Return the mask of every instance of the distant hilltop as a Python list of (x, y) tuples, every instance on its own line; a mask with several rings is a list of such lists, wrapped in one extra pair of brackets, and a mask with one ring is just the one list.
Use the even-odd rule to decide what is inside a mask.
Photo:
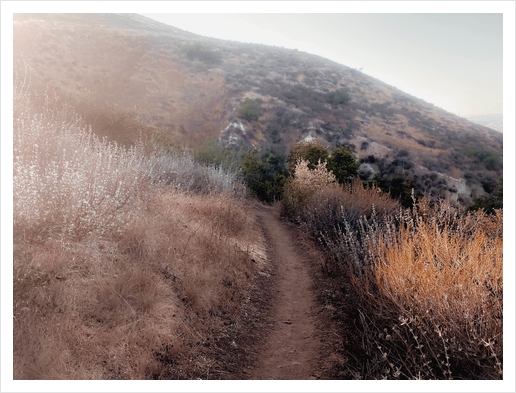
[(470, 116), (466, 118), (470, 121), (477, 124), (490, 128), (499, 132), (503, 133), (503, 114), (490, 114), (488, 115)]
[(210, 142), (237, 151), (254, 151), (261, 156), (272, 153), (282, 162), (296, 143), (303, 140), (312, 140), (329, 149), (346, 146), (352, 150), (360, 164), (359, 176), (365, 182), (377, 181), (415, 189), (435, 201), (445, 199), (467, 206), (477, 197), (494, 191), (503, 173), (503, 133), (451, 113), (399, 90), (360, 71), (315, 55), (283, 48), (221, 40), (200, 36), (133, 14), (19, 14), (14, 15), (13, 55), (17, 73), (21, 76), (26, 68), (31, 70), (31, 88), (44, 98), (49, 91), (71, 104), (98, 136), (128, 146), (142, 135), (166, 148), (182, 145), (195, 150)]

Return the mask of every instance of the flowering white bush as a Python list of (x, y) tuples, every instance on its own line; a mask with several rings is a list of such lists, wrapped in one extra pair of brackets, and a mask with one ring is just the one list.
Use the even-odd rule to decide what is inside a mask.
[(327, 170), (326, 166), (326, 162), (319, 161), (315, 168), (313, 170), (309, 168), (309, 162), (301, 159), (298, 162), (295, 168), (294, 177), (294, 183), (297, 188), (306, 192), (314, 192), (330, 184), (334, 183), (336, 179), (333, 173)]
[[(118, 228), (129, 221), (135, 212), (135, 206), (131, 203), (138, 200), (148, 181), (145, 177), (148, 165), (141, 146), (125, 149), (115, 144), (100, 140), (87, 128), (81, 125), (80, 119), (76, 116), (69, 119), (51, 119), (42, 115), (32, 116), (26, 114), (14, 120), (14, 224), (41, 230), (41, 235), (50, 234), (72, 235), (80, 237), (90, 233), (101, 235)], [(131, 209), (124, 209), (128, 204), (132, 204)]]
[(14, 228), (31, 229), (36, 237), (43, 240), (49, 237), (72, 237), (81, 238), (87, 235), (103, 235), (119, 231), (137, 215), (147, 191), (151, 185), (165, 185), (183, 191), (205, 194), (216, 192), (224, 192), (237, 196), (245, 196), (245, 187), (237, 179), (237, 175), (218, 168), (202, 166), (188, 153), (173, 153), (156, 150), (149, 155), (145, 155), (145, 147), (139, 142), (129, 149), (100, 139), (90, 129), (83, 124), (81, 119), (70, 106), (64, 105), (46, 95), (45, 105), (39, 114), (32, 114), (30, 107), (31, 99), (24, 81), (16, 83), (14, 130)]

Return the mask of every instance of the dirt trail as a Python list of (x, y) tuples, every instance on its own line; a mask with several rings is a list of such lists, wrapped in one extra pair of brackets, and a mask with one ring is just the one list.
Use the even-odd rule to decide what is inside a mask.
[(273, 297), (274, 304), (273, 315), (273, 329), (263, 345), (257, 357), (258, 361), (257, 367), (251, 374), (251, 379), (288, 379), (295, 380), (314, 379), (321, 345), (320, 341), (316, 336), (316, 327), (313, 312), (315, 305), (315, 299), (311, 288), (312, 282), (304, 256), (302, 251), (296, 247), (295, 240), (290, 232), (278, 219), (272, 208), (261, 206), (257, 206), (256, 211), (264, 230), (269, 246), (269, 256), (277, 267), (276, 293)]

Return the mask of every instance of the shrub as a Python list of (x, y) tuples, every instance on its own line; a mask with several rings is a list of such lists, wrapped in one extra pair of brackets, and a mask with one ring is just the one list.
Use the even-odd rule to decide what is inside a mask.
[(221, 63), (222, 60), (219, 54), (199, 42), (184, 45), (182, 49), (186, 55), (188, 59), (193, 60), (198, 60), (208, 65), (215, 65)]
[(227, 170), (220, 166), (205, 166), (198, 163), (191, 154), (183, 152), (170, 153), (157, 151), (152, 154), (149, 159), (150, 173), (152, 180), (157, 184), (170, 186), (178, 190), (198, 194), (223, 193), (227, 193), (237, 197), (241, 197), (245, 196), (245, 188), (238, 178), (237, 172)]
[(484, 210), (488, 214), (494, 214), (499, 209), (503, 209), (503, 181), (501, 180), (499, 186), (490, 194), (481, 196), (474, 199), (472, 204), (468, 209), (469, 211)]
[(300, 159), (294, 170), (293, 178), (286, 182), (284, 190), (284, 196), (282, 205), (284, 214), (291, 218), (298, 218), (308, 198), (318, 190), (328, 186), (336, 181), (335, 176), (326, 169), (326, 163), (319, 162), (314, 169), (310, 169), (308, 161)]
[(374, 241), (372, 237), (365, 233), (366, 229), (372, 230), (382, 218), (394, 216), (400, 207), (398, 202), (390, 198), (388, 194), (381, 192), (378, 188), (365, 187), (359, 179), (355, 179), (351, 184), (342, 185), (334, 183), (329, 186), (318, 189), (307, 198), (304, 204), (299, 206), (294, 214), (290, 214), (290, 218), (300, 223), (304, 228), (326, 252), (327, 258), (325, 267), (328, 272), (344, 272), (349, 268), (356, 268), (360, 272), (363, 266), (371, 263), (368, 253), (367, 241)]
[(254, 151), (245, 155), (241, 163), (241, 174), (245, 183), (257, 198), (266, 202), (273, 202), (281, 199), (283, 194), (283, 187), (288, 175), (284, 168), (284, 156), (277, 155), (272, 153), (265, 153), (259, 158)]
[(243, 101), (242, 101), (237, 111), (237, 116), (246, 120), (249, 121), (257, 120), (261, 115), (261, 105), (255, 100), (247, 98)]
[[(13, 378), (18, 379), (93, 379), (200, 378), (210, 367), (210, 375), (217, 375), (215, 356), (199, 350), (202, 344), (218, 345), (212, 339), (226, 334), (225, 319), (238, 320), (258, 264), (250, 264), (251, 256), (264, 265), (252, 250), (263, 247), (244, 198), (237, 198), (245, 189), (233, 174), (219, 168), (201, 166), (188, 154), (159, 149), (148, 152), (140, 142), (127, 149), (97, 138), (69, 106), (58, 106), (35, 116), (28, 107), (15, 108), (14, 128), (13, 197), (14, 234), (13, 255)], [(21, 94), (14, 105), (24, 105), (32, 101)]]
[[(357, 364), (356, 374), (364, 379), (502, 379), (503, 350), (503, 221), (501, 209), (491, 216), (481, 211), (467, 214), (462, 213), (443, 202), (432, 208), (424, 199), (414, 204), (412, 210), (399, 208), (395, 202), (375, 189), (364, 189), (356, 180), (352, 186), (345, 187), (333, 185), (314, 192), (292, 211), (290, 216), (311, 234), (326, 254), (325, 270), (330, 274), (352, 283), (356, 297), (358, 313), (358, 333), (363, 352), (363, 363)], [(341, 311), (336, 310), (336, 319)]]
[(409, 177), (395, 176), (383, 177), (379, 174), (375, 174), (372, 181), (374, 186), (380, 188), (382, 191), (390, 194), (391, 198), (399, 200), (402, 206), (407, 207), (412, 207), (415, 201), (417, 201), (423, 197), (422, 193), (418, 190), (414, 192), (416, 185), (413, 179)]
[(338, 89), (328, 93), (326, 97), (327, 102), (332, 104), (334, 105), (343, 104), (347, 104), (351, 99), (349, 92), (343, 89)]
[(193, 154), (196, 160), (207, 166), (212, 166), (218, 168), (222, 168), (229, 171), (234, 172), (238, 171), (243, 155), (241, 151), (232, 150), (221, 146), (220, 144), (214, 141), (210, 141), (203, 144), (195, 150)]
[(290, 151), (287, 159), (289, 172), (293, 174), (300, 160), (306, 161), (309, 169), (314, 170), (320, 162), (327, 162), (328, 160), (329, 154), (327, 149), (318, 143), (313, 141), (304, 141), (296, 144)]
[(332, 171), (336, 178), (339, 183), (349, 182), (356, 176), (359, 166), (355, 156), (349, 148), (342, 146), (334, 149), (331, 154), (328, 161), (328, 169)]
[(409, 151), (405, 149), (401, 149), (396, 155), (396, 157), (408, 157), (410, 155)]
[[(373, 250), (374, 264), (369, 273), (368, 284), (357, 282), (357, 289), (363, 297), (361, 303), (363, 307), (362, 324), (364, 330), (366, 351), (372, 358), (368, 367), (375, 378), (445, 379), (501, 379), (503, 356), (503, 299), (502, 217), (501, 213), (492, 218), (479, 213), (457, 218), (450, 222), (442, 221), (435, 216), (426, 218), (418, 217), (414, 226), (402, 226), (389, 241), (381, 237)], [(369, 291), (359, 289), (369, 287)]]
[(45, 118), (41, 115), (32, 117), (24, 116), (14, 119), (14, 165), (13, 169), (14, 195), (14, 226), (31, 227), (38, 231), (40, 236), (70, 236), (81, 237), (91, 234), (101, 235), (114, 231), (128, 222), (136, 211), (134, 205), (141, 197), (147, 186), (148, 162), (144, 159), (143, 146), (139, 145), (126, 149), (115, 144), (102, 141), (83, 125), (78, 117), (58, 117), (54, 119)]

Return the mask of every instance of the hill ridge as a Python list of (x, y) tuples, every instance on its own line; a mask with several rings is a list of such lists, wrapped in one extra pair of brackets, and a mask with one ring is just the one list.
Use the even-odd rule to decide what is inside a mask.
[[(292, 49), (231, 41), (196, 35), (137, 14), (49, 14), (36, 16), (15, 14), (14, 35), (14, 59), (27, 61), (35, 71), (35, 87), (42, 91), (49, 85), (78, 108), (95, 100), (101, 108), (112, 102), (128, 110), (137, 107), (141, 119), (152, 128), (159, 130), (161, 140), (194, 148), (209, 140), (217, 140), (228, 147), (269, 151), (284, 155), (297, 142), (308, 136), (330, 148), (342, 145), (350, 146), (362, 164), (362, 179), (368, 181), (375, 175), (391, 179), (409, 176), (419, 190), (435, 198), (447, 198), (467, 205), (472, 199), (489, 191), (502, 174), (503, 139), (499, 133), (461, 118), (359, 71), (320, 56)], [(246, 98), (256, 101), (260, 108), (260, 116), (246, 118), (239, 109)], [(466, 181), (467, 187), (460, 193), (453, 183), (435, 173)], [(115, 135), (94, 127), (94, 131), (116, 140), (130, 137), (119, 133)], [(380, 155), (371, 157), (369, 145), (384, 146)], [(416, 163), (411, 168), (399, 163), (408, 161)]]

